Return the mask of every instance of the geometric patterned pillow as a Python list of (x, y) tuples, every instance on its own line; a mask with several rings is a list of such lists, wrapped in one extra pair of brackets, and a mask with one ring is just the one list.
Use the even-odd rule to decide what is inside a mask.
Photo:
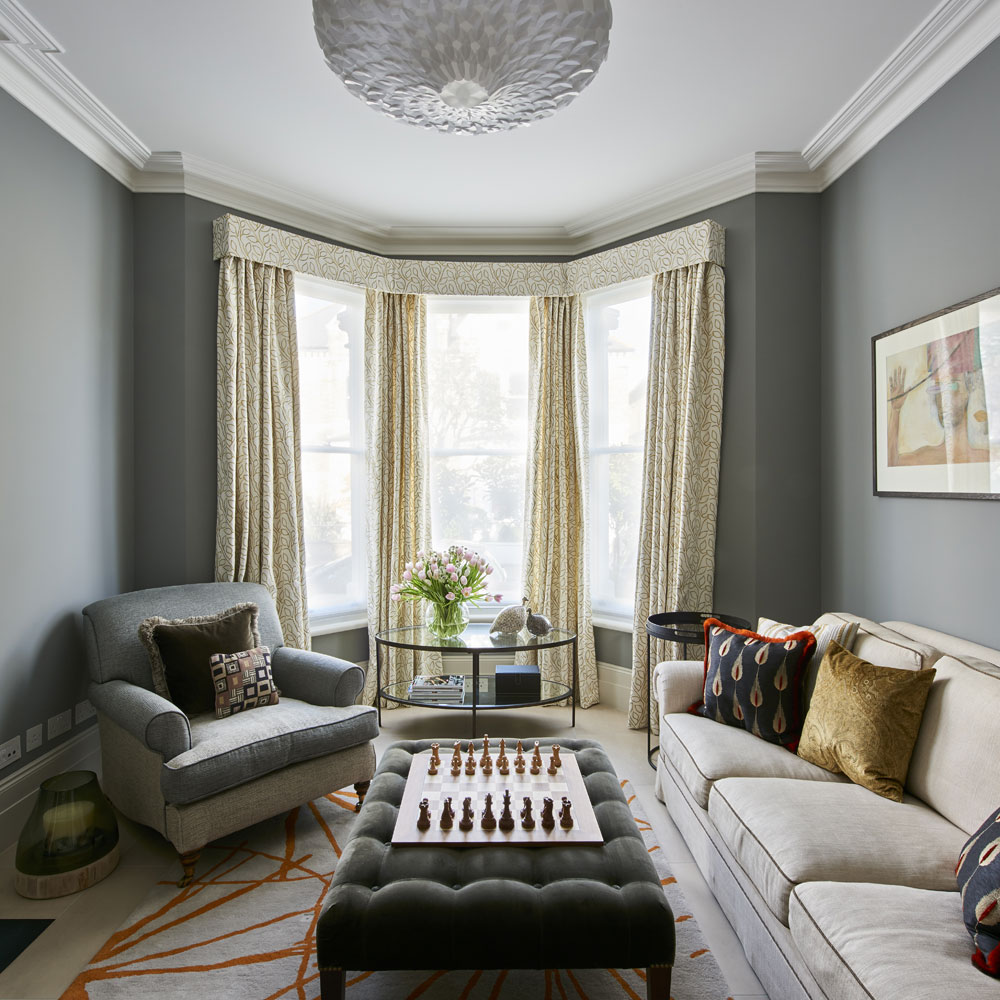
[(270, 666), (270, 653), (267, 647), (261, 646), (254, 649), (229, 654), (217, 653), (210, 657), (212, 679), (215, 690), (215, 713), (217, 718), (224, 718), (236, 713), (278, 703), (280, 693), (274, 684)]
[(965, 924), (973, 940), (976, 950), (972, 957), (973, 964), (982, 971), (993, 976), (1000, 976), (1000, 812), (994, 811), (966, 843), (960, 855), (956, 869), (957, 884), (961, 892)]
[(750, 631), (730, 627), (711, 617), (705, 621), (705, 672), (703, 700), (689, 710), (728, 725), (743, 728), (766, 741), (781, 745), (794, 752), (799, 740), (802, 726), (801, 683), (803, 670), (815, 646), (816, 638), (811, 631), (802, 631), (781, 637), (769, 638)]

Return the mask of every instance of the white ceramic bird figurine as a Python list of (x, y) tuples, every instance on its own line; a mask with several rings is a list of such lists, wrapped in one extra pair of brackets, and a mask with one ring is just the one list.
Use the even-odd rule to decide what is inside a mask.
[(490, 629), (491, 633), (501, 633), (512, 634), (521, 631), (526, 625), (528, 613), (526, 609), (527, 598), (524, 597), (520, 606), (512, 606), (505, 608), (498, 613), (493, 622)]

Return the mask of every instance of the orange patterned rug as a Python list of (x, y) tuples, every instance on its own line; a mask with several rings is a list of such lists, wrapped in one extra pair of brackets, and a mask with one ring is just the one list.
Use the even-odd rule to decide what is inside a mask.
[[(172, 866), (120, 929), (105, 944), (63, 996), (62, 1000), (129, 1000), (136, 997), (177, 1000), (204, 996), (240, 1000), (316, 1000), (320, 993), (313, 938), (323, 899), (355, 817), (353, 793), (337, 792), (222, 840), (205, 849), (193, 883), (182, 891), (169, 879), (177, 876)], [(645, 970), (526, 970), (351, 973), (347, 983), (347, 1000), (600, 1000), (639, 1000), (645, 996)], [(672, 995), (689, 1000), (727, 1000), (728, 987), (663, 859), (629, 783), (622, 785), (677, 920), (677, 955), (672, 984)]]

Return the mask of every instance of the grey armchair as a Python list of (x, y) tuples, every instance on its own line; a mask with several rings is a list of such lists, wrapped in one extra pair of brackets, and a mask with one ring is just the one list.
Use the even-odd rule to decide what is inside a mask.
[[(211, 841), (327, 793), (353, 783), (361, 806), (376, 764), (372, 741), (378, 732), (375, 709), (353, 704), (364, 683), (364, 672), (356, 665), (333, 657), (285, 647), (274, 603), (264, 586), (246, 583), (208, 583), (159, 588), (123, 594), (87, 606), (83, 612), (91, 683), (88, 694), (97, 711), (100, 730), (104, 790), (116, 807), (129, 818), (160, 831), (177, 849), (183, 869), (182, 886), (190, 882), (200, 850)], [(139, 623), (151, 616), (174, 618), (211, 614), (248, 600), (258, 604), (260, 641), (272, 650), (272, 674), (281, 694), (278, 704), (217, 720), (212, 712), (188, 718), (176, 705), (154, 693), (150, 660), (138, 636)]]

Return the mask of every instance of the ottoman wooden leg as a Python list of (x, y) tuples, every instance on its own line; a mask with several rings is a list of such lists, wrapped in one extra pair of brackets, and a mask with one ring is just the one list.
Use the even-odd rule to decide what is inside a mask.
[(196, 864), (200, 857), (201, 853), (201, 849), (183, 853), (179, 853), (179, 860), (181, 864), (183, 873), (182, 877), (178, 883), (178, 887), (183, 888), (189, 885), (193, 879)]
[[(647, 989), (647, 1000), (669, 1000), (672, 967), (665, 965), (648, 966), (646, 979)], [(326, 1000), (325, 993), (322, 1000)]]
[(353, 785), (358, 796), (358, 801), (354, 812), (360, 812), (362, 806), (366, 795), (369, 789), (371, 782), (369, 781), (360, 782)]
[(320, 971), (320, 1000), (345, 1000), (345, 969), (328, 969)]

